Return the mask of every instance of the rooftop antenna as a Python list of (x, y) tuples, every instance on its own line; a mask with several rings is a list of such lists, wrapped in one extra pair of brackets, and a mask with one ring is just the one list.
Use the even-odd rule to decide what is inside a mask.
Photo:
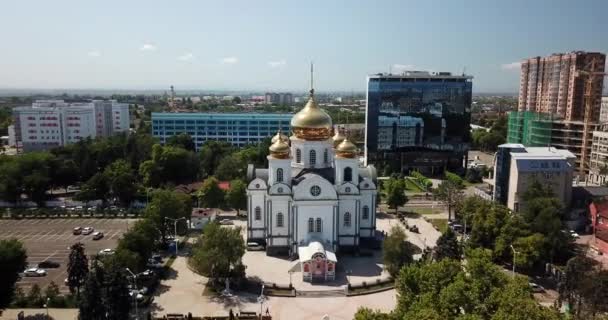
[(464, 66), (463, 69), (462, 76), (465, 76), (466, 74), (466, 66)]

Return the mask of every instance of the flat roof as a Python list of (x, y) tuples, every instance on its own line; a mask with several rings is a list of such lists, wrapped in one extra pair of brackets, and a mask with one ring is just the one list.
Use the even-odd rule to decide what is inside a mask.
[(195, 118), (218, 119), (254, 119), (279, 119), (283, 120), (292, 118), (294, 114), (288, 113), (221, 113), (161, 113), (153, 112), (151, 115), (154, 120), (154, 118), (173, 119), (191, 119)]
[(399, 78), (406, 79), (455, 79), (468, 80), (473, 79), (473, 76), (464, 74), (458, 75), (454, 75), (449, 72), (436, 72), (432, 73), (427, 71), (406, 71), (397, 74), (389, 73), (380, 73), (368, 75), (368, 79), (378, 79), (382, 78), (399, 79)]

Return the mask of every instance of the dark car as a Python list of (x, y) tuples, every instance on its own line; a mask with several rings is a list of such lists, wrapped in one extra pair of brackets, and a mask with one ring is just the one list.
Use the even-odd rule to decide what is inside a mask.
[(163, 261), (163, 259), (161, 255), (159, 254), (153, 254), (151, 258), (156, 261), (160, 263), (164, 262)]
[(57, 262), (50, 260), (47, 260), (43, 261), (38, 264), (38, 268), (42, 268), (46, 269), (53, 268), (59, 268), (60, 266), (61, 265)]

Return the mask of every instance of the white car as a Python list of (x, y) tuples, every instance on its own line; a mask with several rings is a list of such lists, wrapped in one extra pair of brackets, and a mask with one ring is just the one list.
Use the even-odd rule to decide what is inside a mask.
[(116, 252), (112, 249), (108, 248), (104, 249), (99, 251), (99, 255), (111, 255), (115, 253)]
[(95, 230), (91, 227), (85, 227), (84, 229), (83, 227), (82, 234), (84, 235), (88, 235), (90, 234)]
[(144, 296), (137, 290), (131, 290), (129, 293), (130, 297), (132, 298), (134, 294), (136, 295), (136, 299), (139, 301), (143, 300)]
[(579, 238), (579, 234), (573, 230), (570, 230), (569, 232), (571, 236), (575, 239), (578, 239)]
[(232, 225), (233, 223), (233, 221), (229, 219), (222, 219), (220, 222), (220, 224), (225, 225)]
[(24, 271), (24, 275), (27, 277), (39, 277), (46, 276), (47, 272), (43, 269), (37, 268), (29, 268)]

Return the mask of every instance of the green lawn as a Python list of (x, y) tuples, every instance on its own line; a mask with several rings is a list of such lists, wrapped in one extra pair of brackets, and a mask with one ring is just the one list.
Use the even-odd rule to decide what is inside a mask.
[(447, 229), (448, 225), (447, 224), (447, 219), (428, 219), (429, 222), (442, 233), (445, 233)]
[(444, 211), (440, 208), (424, 207), (405, 207), (406, 211), (411, 211), (421, 215), (430, 215), (442, 213)]
[(423, 190), (409, 178), (405, 178), (405, 181), (406, 191), (417, 192), (424, 192), (424, 190)]

